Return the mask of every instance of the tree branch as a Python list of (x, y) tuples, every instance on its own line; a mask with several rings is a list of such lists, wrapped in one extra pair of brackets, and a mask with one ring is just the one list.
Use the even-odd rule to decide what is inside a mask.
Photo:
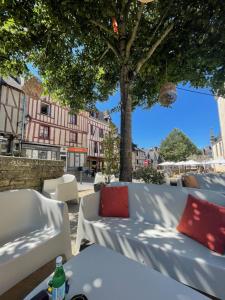
[(103, 53), (99, 59), (99, 62), (102, 60), (109, 50), (109, 46)]
[(116, 48), (111, 42), (108, 38), (104, 37), (103, 37), (105, 40), (108, 46), (108, 48), (112, 50), (115, 55), (119, 60), (120, 56), (119, 52)]
[(173, 29), (174, 25), (175, 24), (170, 24), (164, 32), (159, 38), (148, 51), (145, 57), (141, 58), (137, 64), (135, 71), (136, 74), (139, 73), (139, 72), (143, 66), (150, 58), (158, 47), (170, 32)]
[(166, 10), (157, 26), (152, 35), (150, 39), (149, 44), (151, 43), (154, 37), (162, 23), (165, 18), (166, 17), (171, 6), (173, 1), (171, 0), (169, 5)]
[(109, 29), (100, 23), (95, 21), (96, 20), (89, 20), (90, 22), (91, 23), (103, 30), (104, 32), (112, 36), (116, 39), (118, 40), (118, 36), (117, 35), (113, 33), (113, 31)]
[(141, 3), (139, 10), (138, 10), (136, 23), (134, 27), (133, 31), (130, 38), (127, 43), (126, 50), (126, 60), (128, 60), (130, 53), (131, 48), (134, 41), (136, 37), (138, 29), (142, 14), (144, 6), (144, 3)]

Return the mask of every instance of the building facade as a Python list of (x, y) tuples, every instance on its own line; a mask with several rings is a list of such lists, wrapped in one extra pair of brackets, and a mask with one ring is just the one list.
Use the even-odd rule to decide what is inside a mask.
[(17, 81), (11, 77), (6, 80), (1, 79), (0, 90), (0, 145), (3, 145), (2, 141), (8, 140), (4, 148), (10, 148), (9, 154), (14, 154), (11, 140), (17, 141), (21, 155), (29, 158), (55, 160), (61, 159), (65, 161), (65, 170), (69, 172), (80, 170), (86, 167), (90, 169), (102, 169), (104, 157), (101, 144), (105, 135), (109, 130), (109, 115), (99, 112), (91, 113), (83, 111), (76, 114), (71, 112), (68, 107), (64, 107), (55, 101), (49, 96), (43, 96), (39, 97), (24, 95), (21, 82)]
[(137, 147), (133, 147), (132, 152), (132, 165), (133, 171), (134, 171), (145, 166), (145, 162), (146, 158), (145, 152), (144, 150)]
[(146, 158), (147, 162), (147, 164), (153, 166), (151, 167), (157, 168), (158, 164), (162, 162), (161, 156), (160, 155), (159, 148), (157, 147), (151, 147), (153, 148), (145, 149)]
[(16, 154), (19, 150), (19, 146), (20, 146), (19, 142), (24, 134), (24, 128), (22, 125), (22, 120), (25, 116), (23, 114), (23, 106), (25, 105), (25, 101), (24, 94), (21, 90), (20, 86), (20, 82), (15, 78), (10, 78), (4, 79), (0, 77), (0, 154), (8, 155), (11, 154)]
[(109, 132), (110, 124), (110, 117), (108, 113), (109, 112), (102, 112), (97, 111), (93, 112), (90, 112), (88, 122), (88, 150), (87, 165), (89, 169), (94, 171), (95, 172), (96, 172), (103, 169), (104, 165), (104, 157), (102, 143), (105, 135)]
[(25, 139), (23, 143), (23, 149), (26, 157), (34, 158), (55, 160), (58, 159), (64, 159), (68, 170), (80, 167), (84, 167), (88, 150), (87, 147), (88, 121), (88, 112), (81, 112), (78, 114), (74, 114), (70, 112), (69, 108), (61, 106), (50, 98), (50, 96), (36, 98), (27, 97), (27, 105), (26, 110), (30, 117), (30, 120), (26, 127)]
[(221, 158), (225, 158), (225, 115), (225, 98), (221, 97), (219, 97), (215, 100), (217, 101), (219, 120), (220, 126), (220, 131), (221, 135), (217, 137), (216, 138), (212, 132), (211, 133), (210, 140), (212, 148), (213, 158), (216, 159)]

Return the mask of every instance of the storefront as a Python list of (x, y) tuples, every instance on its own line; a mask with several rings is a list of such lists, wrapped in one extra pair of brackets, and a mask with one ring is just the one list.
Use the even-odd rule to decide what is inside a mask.
[(53, 160), (59, 160), (60, 158), (60, 147), (53, 146), (47, 145), (35, 144), (27, 143), (23, 143), (22, 146), (22, 155), (28, 158), (38, 159)]
[(67, 171), (79, 171), (80, 168), (86, 168), (87, 156), (88, 149), (87, 148), (69, 147), (67, 150)]
[(100, 157), (90, 157), (90, 155), (87, 159), (87, 166), (89, 170), (93, 170), (95, 173), (103, 170), (104, 168), (104, 159)]

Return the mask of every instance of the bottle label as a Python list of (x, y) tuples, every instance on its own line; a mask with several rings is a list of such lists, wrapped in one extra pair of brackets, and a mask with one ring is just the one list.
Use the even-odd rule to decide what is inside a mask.
[(65, 283), (64, 283), (58, 288), (53, 288), (52, 293), (52, 300), (61, 300), (65, 299)]

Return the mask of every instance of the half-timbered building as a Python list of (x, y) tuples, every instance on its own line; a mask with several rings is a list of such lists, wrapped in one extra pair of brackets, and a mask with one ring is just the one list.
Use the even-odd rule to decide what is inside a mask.
[(19, 80), (11, 78), (5, 80), (1, 80), (0, 101), (0, 137), (10, 140), (17, 139), (23, 156), (30, 158), (54, 160), (62, 159), (65, 160), (65, 167), (68, 172), (80, 170), (82, 166), (95, 171), (102, 169), (104, 159), (102, 146), (102, 142), (105, 135), (109, 130), (109, 122), (110, 118), (108, 113), (97, 112), (91, 113), (83, 111), (76, 114), (71, 112), (68, 107), (64, 107), (54, 100), (49, 96), (38, 96), (38, 94), (24, 94), (24, 87)]
[(23, 106), (25, 105), (25, 101), (24, 94), (21, 90), (20, 80), (16, 78), (9, 77), (9, 78), (0, 78), (0, 154), (14, 154), (19, 151), (20, 143), (24, 133), (24, 126), (23, 122), (25, 115), (23, 115)]
[(95, 172), (102, 170), (103, 166), (104, 166), (104, 157), (102, 144), (105, 134), (109, 132), (109, 127), (110, 117), (108, 113), (109, 112), (102, 112), (96, 111), (98, 112), (91, 112), (89, 116), (88, 125), (88, 151), (87, 164), (89, 169), (94, 171)]
[(50, 98), (50, 95), (36, 99), (31, 97), (27, 97), (27, 111), (30, 116), (30, 121), (26, 127), (26, 131), (25, 142), (22, 148), (26, 150), (26, 156), (35, 158), (46, 159), (66, 159), (67, 170), (74, 170), (79, 167), (83, 167), (85, 165), (87, 153), (88, 152), (87, 145), (88, 121), (88, 112), (81, 112), (78, 114), (71, 113), (68, 107), (64, 107)]

